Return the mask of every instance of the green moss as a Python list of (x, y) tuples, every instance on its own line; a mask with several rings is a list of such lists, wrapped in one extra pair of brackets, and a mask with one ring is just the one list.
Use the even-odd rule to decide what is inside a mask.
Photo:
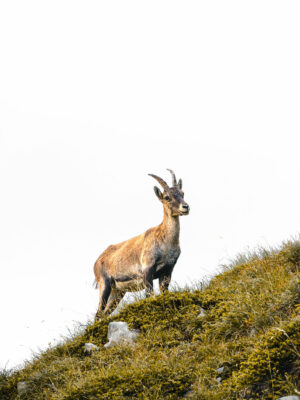
[(151, 399), (160, 394), (160, 398), (175, 399), (184, 394), (188, 389), (193, 381), (194, 375), (189, 366), (181, 363), (176, 363), (172, 365), (169, 360), (151, 360), (146, 367), (138, 364), (134, 367), (127, 369), (120, 374), (118, 368), (112, 368), (104, 375), (100, 376), (93, 371), (84, 378), (80, 385), (69, 387), (67, 393), (62, 392), (58, 394), (57, 399), (61, 398), (71, 400), (77, 400), (95, 398), (105, 398), (109, 399), (122, 398), (145, 398), (145, 390), (147, 393), (147, 398)]
[(274, 395), (280, 395), (284, 390), (288, 393), (287, 381), (286, 376), (295, 375), (299, 376), (300, 370), (300, 319), (298, 318), (281, 327), (272, 329), (265, 335), (260, 340), (255, 348), (249, 355), (246, 361), (242, 362), (238, 371), (233, 374), (233, 385), (236, 391), (242, 391), (247, 398), (261, 398), (263, 394), (267, 398), (272, 399)]
[(300, 240), (296, 240), (292, 242), (291, 241), (284, 244), (283, 247), (282, 253), (288, 263), (299, 267), (300, 263)]
[[(286, 394), (296, 394), (299, 390), (299, 325), (300, 279), (299, 273), (300, 247), (296, 241), (285, 244), (277, 251), (261, 251), (250, 257), (240, 257), (241, 263), (229, 267), (200, 290), (185, 290), (162, 294), (127, 305), (117, 316), (104, 318), (98, 322), (87, 326), (60, 345), (49, 349), (18, 371), (8, 373), (4, 371), (0, 374), (0, 400), (23, 399), (27, 400), (90, 399), (181, 399), (188, 393), (188, 398), (213, 400), (226, 399), (274, 399)], [(107, 341), (108, 323), (115, 320), (127, 321), (129, 327), (140, 331), (139, 339), (134, 346), (118, 346), (108, 349), (102, 347)], [(89, 355), (84, 354), (84, 346), (87, 341), (96, 344), (101, 349)], [(17, 384), (20, 380), (28, 383), (28, 393), (21, 396), (17, 394)], [(205, 308), (205, 315), (200, 317), (201, 308)], [(221, 374), (217, 370), (221, 366), (225, 367)]]

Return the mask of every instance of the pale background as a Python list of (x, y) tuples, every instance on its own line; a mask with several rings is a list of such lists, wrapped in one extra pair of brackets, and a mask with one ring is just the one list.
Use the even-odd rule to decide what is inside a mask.
[(300, 3), (296, 1), (98, 1), (19, 1), (3, 0), (0, 4), (0, 169), (1, 177), (0, 232), (1, 244), (0, 258), (1, 274), (0, 287), (1, 321), (0, 366), (10, 368), (31, 356), (31, 352), (57, 341), (75, 321), (84, 323), (96, 310), (99, 293), (92, 288), (94, 261), (108, 245), (130, 238), (159, 223), (162, 217), (162, 208), (152, 191), (155, 181), (146, 174), (154, 173), (171, 182), (166, 168), (172, 168), (183, 181), (186, 199), (191, 208), (190, 216), (181, 218), (181, 236), (182, 254), (175, 268), (174, 279), (180, 286), (193, 283), (218, 272), (221, 266), (238, 253), (259, 245), (272, 246), (298, 234), (300, 226), (299, 144), (300, 70)]

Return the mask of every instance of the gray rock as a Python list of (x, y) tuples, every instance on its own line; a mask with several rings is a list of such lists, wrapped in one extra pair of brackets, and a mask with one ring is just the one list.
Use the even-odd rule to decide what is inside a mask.
[(26, 394), (28, 390), (28, 386), (27, 382), (23, 381), (19, 381), (21, 382), (18, 382), (17, 387), (18, 394), (21, 395)]
[(136, 340), (139, 335), (138, 331), (133, 330), (129, 330), (128, 325), (126, 322), (120, 321), (117, 321), (109, 323), (108, 328), (108, 338), (109, 342), (104, 345), (105, 349), (119, 344), (131, 344)]
[(189, 390), (184, 396), (183, 394), (183, 398), (190, 398), (194, 393), (194, 391), (193, 390)]
[(204, 309), (202, 308), (200, 308), (200, 312), (197, 316), (197, 318), (200, 318), (205, 317), (206, 313)]
[(291, 395), (290, 396), (286, 396), (276, 399), (279, 400), (300, 400), (300, 397), (299, 396)]
[(256, 333), (256, 329), (254, 328), (253, 327), (250, 331), (250, 337), (254, 337)]
[(85, 343), (85, 345), (84, 349), (85, 353), (89, 354), (96, 350), (99, 350), (99, 347), (91, 343)]
[(221, 367), (216, 369), (216, 372), (220, 373), (218, 374), (223, 374), (223, 373), (225, 369), (225, 367), (223, 366)]
[(31, 380), (33, 380), (37, 381), (43, 377), (43, 374), (40, 372), (33, 372), (30, 377), (31, 377)]

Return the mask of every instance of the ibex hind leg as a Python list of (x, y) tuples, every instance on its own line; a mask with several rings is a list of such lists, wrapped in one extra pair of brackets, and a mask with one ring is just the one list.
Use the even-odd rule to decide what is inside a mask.
[(105, 308), (104, 311), (105, 314), (109, 314), (113, 312), (115, 310), (122, 299), (124, 297), (125, 293), (124, 291), (120, 291), (114, 288), (112, 288), (111, 292), (109, 297)]
[(109, 278), (105, 276), (101, 276), (99, 280), (98, 279), (99, 293), (99, 304), (97, 312), (95, 317), (95, 321), (99, 320), (103, 314), (105, 309), (107, 305), (108, 300), (110, 296), (112, 288), (112, 284), (110, 279)]

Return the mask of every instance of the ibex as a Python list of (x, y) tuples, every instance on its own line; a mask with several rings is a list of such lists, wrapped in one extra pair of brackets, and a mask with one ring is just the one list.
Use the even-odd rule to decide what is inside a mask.
[(96, 280), (96, 287), (99, 286), (100, 296), (99, 307), (95, 318), (98, 319), (104, 314), (110, 313), (118, 304), (127, 291), (136, 291), (145, 288), (148, 297), (153, 290), (153, 280), (158, 278), (161, 291), (168, 290), (173, 269), (181, 252), (179, 242), (179, 235), (180, 231), (179, 216), (189, 214), (189, 206), (184, 200), (184, 194), (182, 190), (182, 180), (177, 181), (173, 171), (169, 170), (172, 175), (172, 187), (169, 187), (167, 183), (161, 178), (152, 174), (148, 174), (158, 181), (164, 190), (163, 194), (158, 187), (154, 186), (154, 192), (163, 205), (164, 211), (164, 216), (161, 224), (148, 230), (140, 235), (118, 244), (109, 246), (99, 257), (94, 266), (94, 272)]

